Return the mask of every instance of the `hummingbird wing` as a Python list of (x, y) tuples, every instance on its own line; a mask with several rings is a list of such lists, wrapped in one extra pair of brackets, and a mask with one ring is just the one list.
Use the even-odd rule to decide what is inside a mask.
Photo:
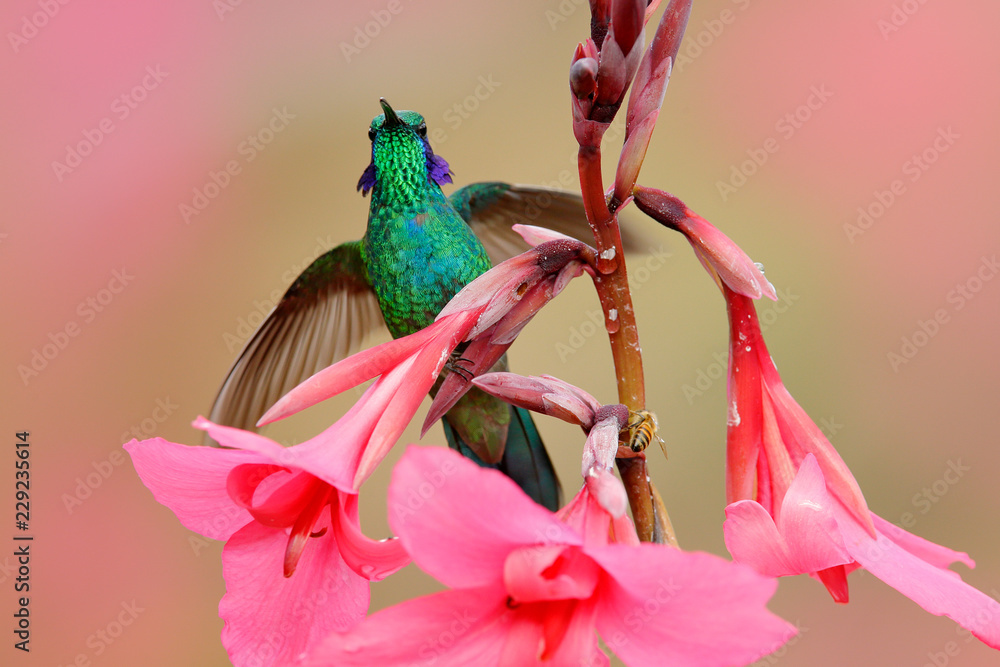
[[(515, 224), (529, 224), (548, 228), (593, 245), (594, 237), (587, 220), (582, 199), (578, 194), (537, 186), (513, 185), (501, 182), (481, 182), (468, 185), (454, 192), (449, 198), (450, 202), (482, 242), (494, 265), (528, 249), (528, 245), (511, 227)], [(627, 251), (635, 251), (643, 247), (635, 234), (622, 229), (623, 248)]]
[(277, 305), (251, 337), (229, 371), (217, 395), (209, 417), (216, 423), (250, 429), (267, 409), (288, 391), (318, 371), (358, 350), (367, 334), (385, 325), (360, 254), (360, 242), (349, 242), (336, 247), (317, 258), (291, 285)]

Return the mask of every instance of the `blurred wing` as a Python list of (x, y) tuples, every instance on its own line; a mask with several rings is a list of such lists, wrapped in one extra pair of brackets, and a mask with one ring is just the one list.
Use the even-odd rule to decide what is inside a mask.
[[(594, 246), (594, 237), (587, 220), (582, 198), (576, 194), (542, 187), (514, 185), (500, 182), (484, 182), (469, 185), (454, 192), (449, 200), (484, 245), (494, 265), (528, 249), (528, 245), (511, 227), (515, 224), (526, 224), (546, 227)], [(622, 236), (625, 251), (637, 251), (642, 245), (633, 234), (623, 230)]]
[(384, 324), (375, 295), (369, 284), (360, 254), (360, 242), (351, 242), (336, 247), (317, 258), (295, 281), (248, 342), (231, 368), (214, 402), (209, 418), (217, 423), (251, 430), (261, 415), (285, 393), (318, 371), (358, 350), (365, 336)]

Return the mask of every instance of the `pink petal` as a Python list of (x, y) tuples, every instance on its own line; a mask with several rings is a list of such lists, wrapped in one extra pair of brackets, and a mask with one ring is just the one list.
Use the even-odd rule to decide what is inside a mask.
[(305, 506), (321, 490), (327, 491), (331, 486), (306, 472), (298, 471), (292, 474), (281, 473), (274, 478), (283, 478), (282, 482), (265, 498), (251, 498), (251, 504), (247, 508), (256, 521), (266, 526), (283, 528), (293, 525)]
[[(581, 474), (585, 477), (595, 471), (609, 471), (614, 469), (615, 459), (618, 449), (618, 439), (620, 431), (626, 425), (619, 422), (618, 415), (610, 414), (602, 419), (591, 428), (584, 446)], [(622, 408), (623, 416), (626, 409)]]
[(646, 154), (653, 130), (659, 115), (659, 110), (654, 110), (631, 127), (619, 157), (614, 184), (614, 191), (616, 199), (622, 201), (630, 196)]
[(523, 376), (506, 372), (485, 373), (473, 379), (472, 383), (484, 391), (514, 405), (560, 418), (588, 429), (592, 427), (594, 414), (600, 405), (592, 396), (555, 378), (548, 376)]
[(778, 525), (779, 530), (795, 558), (801, 572), (809, 572), (849, 563), (853, 560), (847, 552), (840, 537), (833, 511), (837, 503), (828, 490), (824, 475), (814, 457), (809, 455), (802, 464), (783, 500)]
[(514, 549), (508, 555), (503, 564), (503, 577), (506, 590), (516, 603), (522, 603), (573, 598), (584, 599), (591, 596), (599, 580), (600, 570), (592, 559), (582, 553), (579, 547), (559, 545), (536, 545)]
[(512, 622), (498, 667), (521, 667), (525, 665), (550, 665), (587, 666), (608, 664), (607, 659), (599, 649), (594, 624), (596, 606), (592, 600), (559, 600), (545, 603), (519, 604), (511, 614)]
[(398, 364), (443, 332), (469, 325), (473, 317), (465, 312), (458, 317), (440, 318), (431, 325), (411, 335), (390, 341), (351, 356), (336, 363), (317, 373), (293, 389), (272, 406), (258, 422), (259, 426), (275, 421), (305, 409), (385, 372)]
[(497, 664), (508, 634), (511, 618), (502, 588), (451, 590), (410, 600), (378, 612), (346, 634), (333, 634), (326, 638), (304, 663), (305, 667), (371, 667), (375, 665), (399, 665), (424, 664), (439, 667), (461, 667)]
[(624, 516), (628, 506), (628, 499), (624, 486), (613, 473), (603, 470), (587, 475), (584, 479), (586, 487), (598, 504), (614, 519), (618, 519)]
[(948, 568), (952, 563), (961, 562), (971, 568), (975, 568), (975, 562), (965, 552), (958, 552), (916, 536), (872, 513), (871, 517), (878, 532), (890, 539), (898, 545), (918, 558), (940, 568)]
[(765, 347), (760, 347), (757, 354), (767, 355), (766, 362), (762, 363), (762, 375), (764, 379), (766, 393), (773, 403), (776, 418), (784, 440), (797, 458), (809, 454), (814, 455), (822, 470), (827, 484), (831, 491), (845, 506), (850, 508), (856, 519), (868, 528), (870, 535), (875, 530), (870, 518), (871, 514), (859, 485), (848, 467), (833, 446), (815, 423), (794, 399), (781, 382)]
[(548, 241), (557, 240), (568, 240), (572, 241), (573, 238), (548, 228), (530, 225), (519, 224), (515, 224), (510, 228), (519, 234), (525, 242), (532, 246), (536, 246)]
[(419, 567), (450, 587), (465, 588), (500, 583), (506, 556), (516, 547), (540, 544), (580, 544), (580, 537), (556, 518), (553, 514), (532, 501), (508, 478), (498, 471), (482, 468), (453, 451), (444, 448), (410, 446), (394, 469), (388, 497), (389, 523)]
[(761, 271), (738, 245), (706, 220), (685, 208), (686, 216), (678, 226), (679, 231), (684, 233), (700, 258), (711, 265), (727, 285), (736, 292), (756, 299), (762, 295), (776, 301), (778, 297), (773, 287)]
[(610, 662), (608, 658), (599, 648), (595, 622), (598, 606), (596, 600), (592, 598), (579, 601), (576, 605), (564, 631), (562, 639), (555, 651), (551, 653), (551, 664), (579, 665), (583, 666), (608, 665)]
[[(506, 299), (522, 282), (535, 282), (542, 274), (537, 265), (538, 254), (530, 250), (503, 261), (468, 284), (453, 297), (437, 316), (438, 320), (463, 312), (475, 312), (480, 314), (498, 295)], [(477, 330), (482, 330), (489, 327), (477, 322)], [(500, 318), (496, 317), (490, 325)]]
[[(841, 506), (838, 512), (838, 519), (848, 550), (861, 566), (883, 581), (914, 601), (931, 614), (947, 616), (993, 648), (1000, 649), (1000, 603), (964, 582), (957, 573), (939, 566), (940, 552), (933, 555), (934, 562), (927, 562), (899, 544), (919, 545), (914, 551), (927, 552), (927, 545), (920, 545), (919, 538), (903, 538), (895, 531), (892, 540), (879, 530), (876, 540), (869, 536), (864, 526)], [(962, 560), (963, 554), (955, 553), (955, 560)]]
[(410, 562), (410, 558), (403, 548), (399, 538), (376, 540), (368, 538), (361, 532), (358, 514), (358, 496), (341, 492), (332, 510), (334, 514), (333, 531), (341, 555), (350, 568), (358, 574), (371, 581), (378, 581), (399, 570)]
[(629, 665), (670, 665), (674, 667), (707, 667), (746, 664), (777, 649), (796, 633), (795, 628), (767, 610), (766, 605), (777, 585), (776, 581), (758, 574), (752, 570), (709, 554), (685, 552), (669, 547), (644, 543), (636, 547), (613, 545), (586, 550), (609, 574), (598, 593), (597, 628), (608, 647)]
[(181, 445), (157, 438), (140, 441), (134, 440), (124, 445), (131, 457), (137, 473), (158, 502), (170, 508), (184, 526), (212, 539), (225, 540), (253, 519), (247, 510), (236, 505), (227, 491), (227, 481), (230, 471), (238, 465), (250, 463), (270, 463), (267, 459), (253, 452)]
[(808, 456), (783, 499), (778, 527), (764, 507), (753, 501), (741, 501), (727, 506), (724, 532), (727, 548), (737, 562), (750, 566), (760, 573), (774, 577), (815, 572), (854, 561), (843, 545), (833, 511), (836, 502), (828, 491), (822, 474), (814, 457)]
[(486, 272), (467, 285), (439, 312), (438, 319), (471, 310), (478, 318), (465, 339), (476, 337), (493, 326), (512, 310), (527, 290), (531, 289), (547, 276), (558, 273), (570, 263), (579, 261), (580, 256), (589, 248), (585, 244), (569, 238), (547, 242), (505, 261)]
[(436, 345), (428, 345), (415, 356), (403, 362), (378, 381), (395, 388), (390, 399), (391, 407), (383, 412), (371, 435), (361, 456), (354, 479), (354, 488), (358, 488), (384, 458), (412, 419), (443, 367), (451, 351), (459, 341), (454, 336), (446, 341), (443, 347), (436, 338)]
[(252, 522), (234, 535), (224, 547), (222, 559), (227, 591), (219, 605), (219, 613), (225, 623), (221, 639), (235, 665), (275, 666), (289, 664), (332, 632), (347, 630), (363, 620), (368, 607), (369, 595), (367, 582), (349, 569), (340, 557), (335, 539), (328, 533), (322, 537), (310, 539), (292, 576), (286, 579), (282, 574), (284, 555), (288, 536), (287, 531), (267, 528)]
[[(490, 335), (490, 342), (499, 346), (509, 346), (537, 313), (542, 308), (557, 294), (554, 289), (555, 275), (548, 275), (524, 293), (516, 304), (498, 321)], [(569, 268), (578, 263), (570, 262), (565, 268)]]
[(706, 269), (736, 293), (755, 299), (763, 295), (777, 301), (776, 293), (761, 271), (738, 245), (710, 223), (690, 210), (681, 200), (663, 191), (639, 186), (634, 189), (635, 202), (640, 209), (664, 225), (683, 233)]
[(294, 473), (289, 472), (286, 468), (272, 464), (254, 463), (256, 464), (241, 464), (234, 467), (230, 472), (227, 479), (227, 491), (231, 499), (239, 506), (249, 510), (253, 503), (254, 497), (257, 491), (262, 485), (267, 486), (290, 478)]
[(224, 447), (256, 452), (268, 458), (270, 462), (279, 463), (286, 448), (272, 440), (256, 433), (237, 428), (215, 424), (202, 416), (198, 416), (192, 424), (193, 427), (205, 431), (215, 440)]
[(611, 517), (592, 495), (588, 487), (584, 485), (569, 503), (558, 510), (556, 516), (571, 529), (583, 537), (583, 544), (590, 546), (602, 546), (607, 544), (610, 538)]
[[(366, 394), (347, 414), (320, 434), (306, 442), (292, 447), (285, 447), (264, 436), (245, 430), (215, 424), (201, 417), (195, 420), (194, 426), (209, 433), (211, 437), (224, 446), (257, 453), (270, 463), (291, 469), (302, 470), (340, 489), (351, 489), (355, 463), (359, 455), (358, 449), (363, 445), (366, 438), (364, 412)], [(377, 415), (368, 410), (370, 424)], [(335, 451), (337, 455), (331, 455), (331, 450)]]

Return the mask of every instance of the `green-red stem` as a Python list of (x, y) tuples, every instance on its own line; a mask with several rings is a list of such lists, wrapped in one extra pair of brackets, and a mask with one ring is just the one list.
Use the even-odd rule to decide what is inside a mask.
[[(598, 245), (598, 272), (594, 280), (604, 314), (615, 367), (619, 401), (635, 412), (645, 407), (644, 376), (637, 328), (627, 278), (626, 266), (616, 217), (609, 211), (604, 194), (601, 170), (600, 149), (580, 147), (578, 162), (584, 205)], [(616, 459), (627, 492), (638, 535), (642, 541), (653, 541), (657, 523), (644, 453), (635, 454), (626, 448), (621, 448), (619, 454), (627, 452), (628, 456)]]

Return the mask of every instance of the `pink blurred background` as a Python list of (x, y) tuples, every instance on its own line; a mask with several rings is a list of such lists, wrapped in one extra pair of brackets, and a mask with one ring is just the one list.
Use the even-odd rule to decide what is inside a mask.
[[(6, 44), (0, 62), (2, 136), (0, 250), (4, 320), (0, 419), (10, 446), (15, 431), (30, 430), (32, 441), (32, 638), (29, 656), (12, 650), (13, 579), (0, 556), (1, 663), (38, 665), (225, 665), (216, 606), (223, 590), (218, 544), (205, 544), (156, 503), (118, 451), (131, 432), (197, 444), (190, 420), (207, 410), (246, 327), (317, 253), (363, 233), (368, 203), (354, 189), (368, 158), (367, 127), (381, 97), (424, 114), (460, 184), (489, 178), (524, 183), (575, 182), (566, 80), (571, 50), (588, 32), (589, 11), (581, 0), (497, 3), (395, 0), (284, 4), (231, 0), (155, 3), (16, 0), (0, 8)], [(960, 574), (981, 589), (1000, 596), (1000, 560), (997, 426), (1000, 282), (991, 263), (999, 246), (997, 172), (1000, 50), (995, 39), (1000, 7), (991, 2), (698, 0), (640, 181), (671, 191), (742, 244), (785, 298), (761, 309), (770, 348), (790, 390), (829, 434), (858, 478), (873, 510), (894, 522), (912, 514), (914, 533), (972, 554), (979, 566)], [(726, 554), (722, 540), (726, 329), (723, 303), (682, 240), (635, 214), (627, 221), (643, 229), (655, 253), (633, 258), (635, 297), (645, 354), (649, 407), (658, 413), (670, 460), (651, 451), (652, 468), (684, 547)], [(802, 634), (767, 665), (995, 665), (999, 657), (868, 575), (854, 574), (850, 605), (835, 606), (820, 585), (804, 577), (783, 580), (771, 608), (800, 627)], [(590, 286), (581, 280), (539, 316), (511, 352), (516, 371), (557, 374), (610, 402), (614, 392), (608, 350), (586, 315), (598, 307)], [(568, 489), (574, 490), (580, 441), (575, 431), (544, 419), (540, 423)], [(308, 437), (345, 410), (355, 396), (344, 396), (271, 432), (288, 443)], [(413, 568), (374, 587), (373, 609), (436, 588)], [(369, 534), (383, 534), (387, 465), (366, 486), (363, 522)], [(0, 461), (0, 505), (13, 522), (12, 445)], [(240, 168), (222, 188), (205, 187), (231, 160)], [(11, 553), (13, 527), (0, 532), (0, 554)], [(210, 196), (196, 215), (190, 213), (198, 190)], [(423, 442), (443, 441), (435, 428)]]

